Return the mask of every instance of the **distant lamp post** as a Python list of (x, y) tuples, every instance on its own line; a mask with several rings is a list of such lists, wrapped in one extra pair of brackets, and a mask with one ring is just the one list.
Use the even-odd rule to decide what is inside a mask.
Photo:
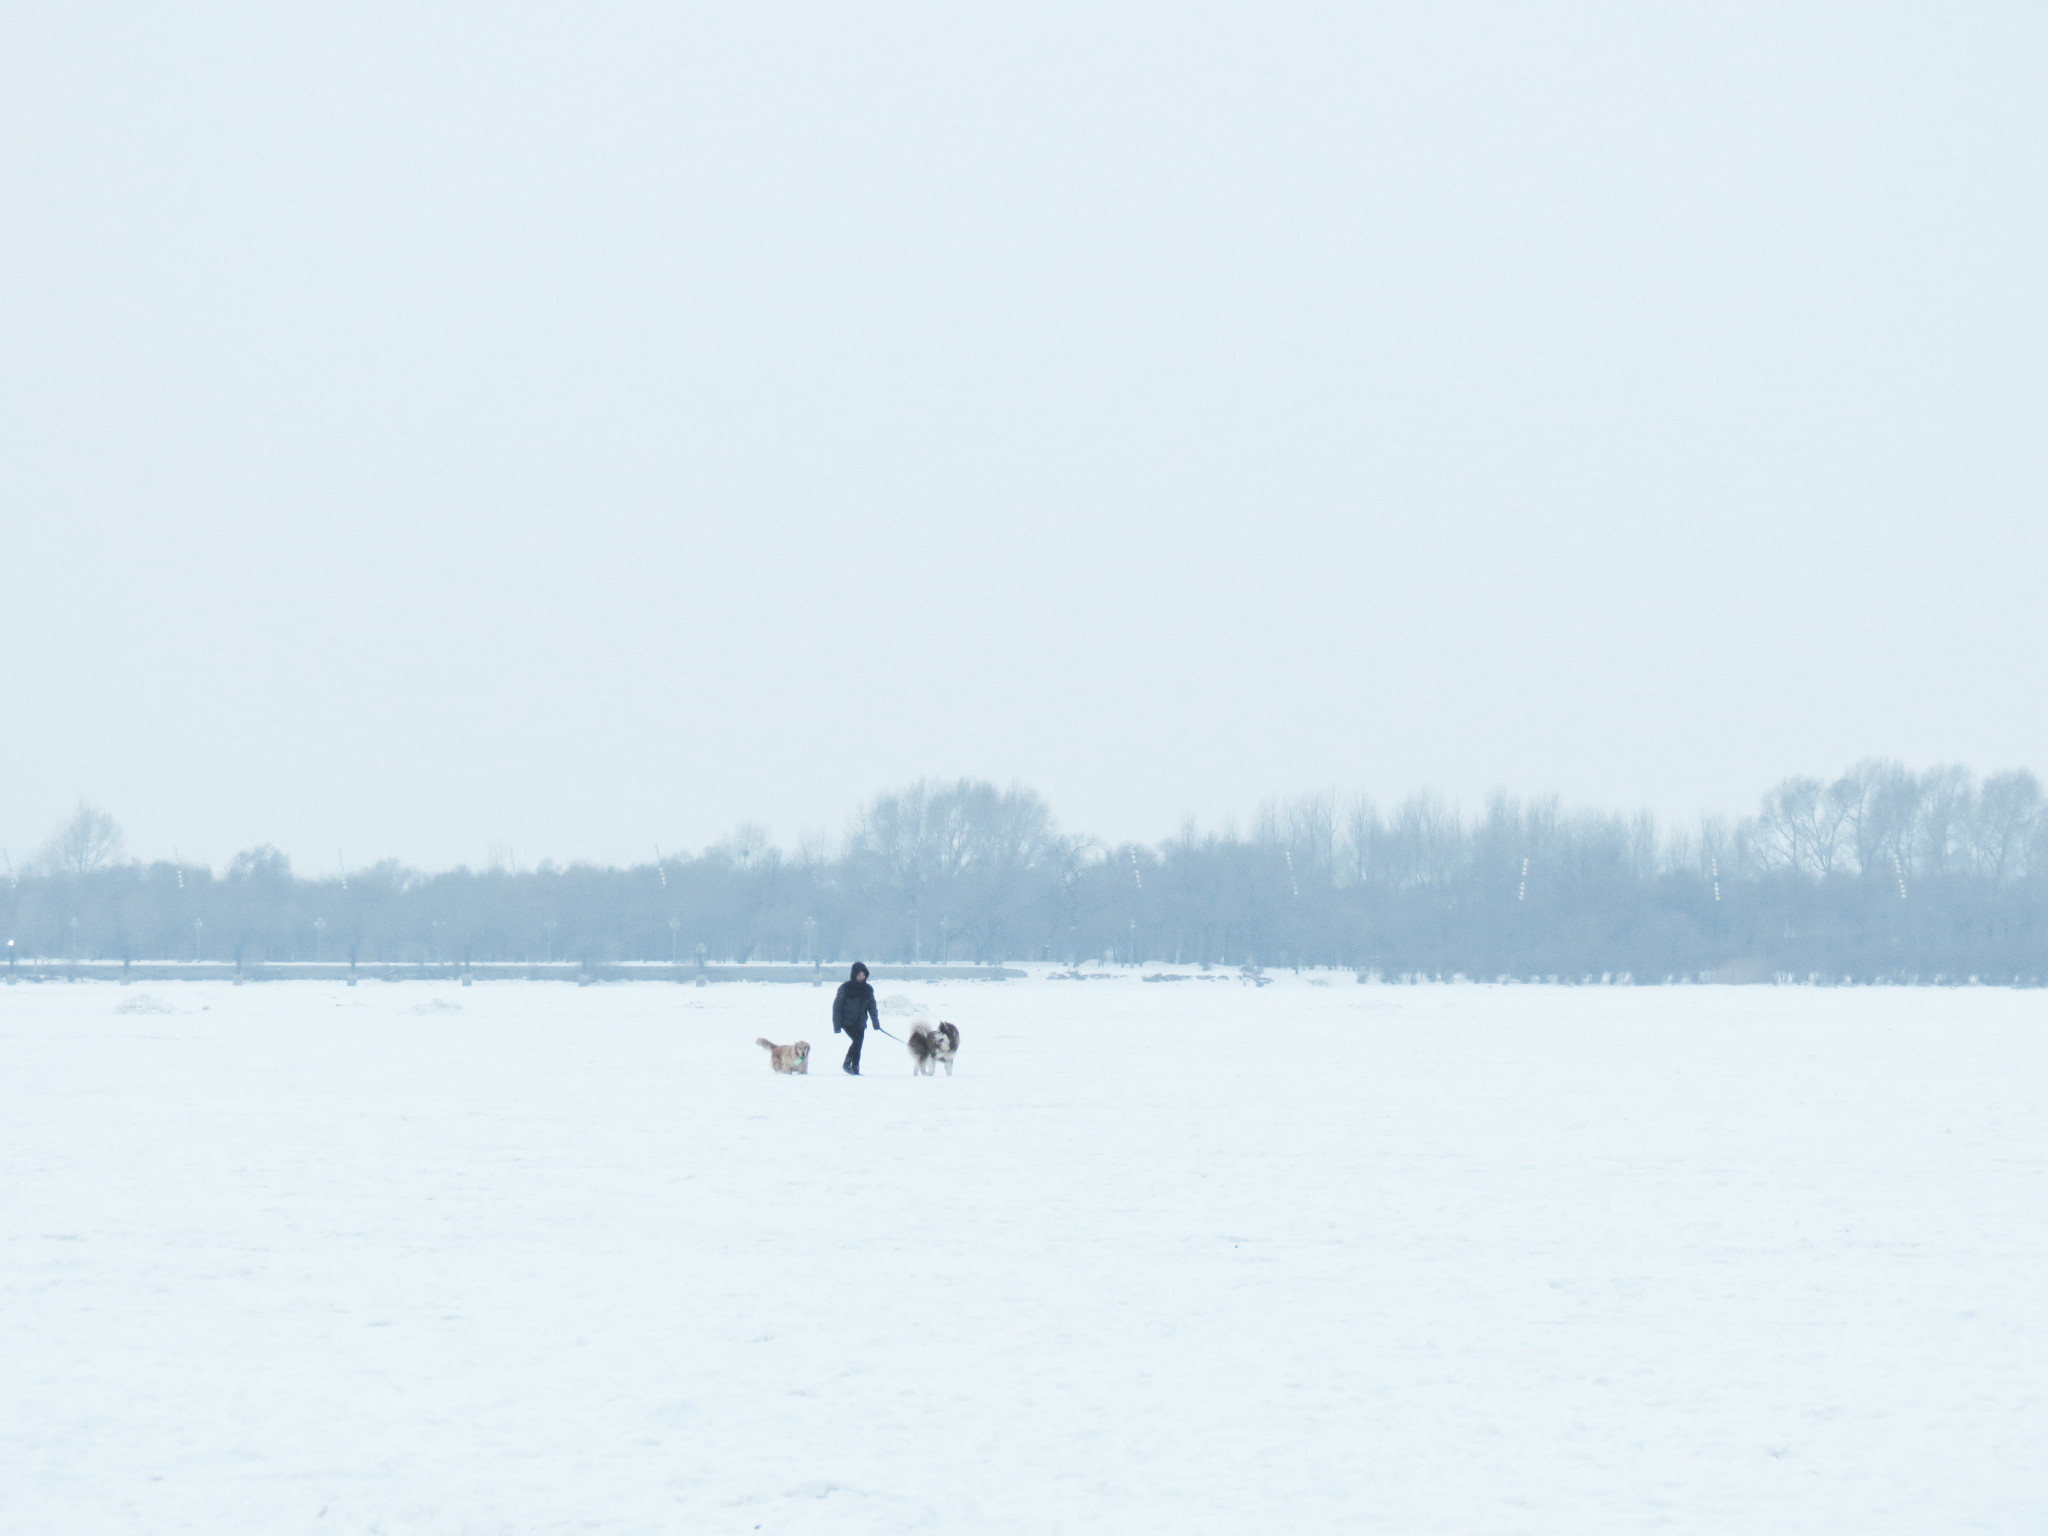
[(201, 953), (203, 922), (203, 918), (195, 918), (194, 924), (195, 940), (195, 964), (201, 960)]
[(544, 925), (547, 937), (547, 963), (553, 963), (553, 940), (557, 925), (555, 921), (549, 919)]
[(11, 972), (15, 967), (16, 959), (16, 941), (11, 937), (6, 944), (8, 963)]
[(78, 936), (79, 918), (74, 915), (69, 920), (71, 940), (71, 949), (70, 958), (75, 962), (78, 958)]
[(679, 920), (672, 916), (668, 921), (672, 936), (671, 953), (671, 963), (672, 967), (678, 964), (679, 932)]
[(323, 944), (325, 924), (324, 917), (316, 917), (314, 924), (316, 935), (316, 963), (320, 962), (324, 956)]

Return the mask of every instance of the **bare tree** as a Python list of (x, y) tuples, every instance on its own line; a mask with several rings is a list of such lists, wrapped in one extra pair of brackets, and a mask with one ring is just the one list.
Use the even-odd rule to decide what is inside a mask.
[(1921, 778), (1920, 815), (1918, 846), (1922, 868), (1927, 874), (1942, 875), (1961, 872), (1970, 861), (1971, 825), (1977, 804), (1974, 777), (1963, 765), (1951, 764), (1932, 767)]
[(1662, 865), (1662, 841), (1654, 813), (1643, 807), (1628, 823), (1628, 863), (1631, 877), (1639, 881), (1647, 881), (1655, 877)]
[(1823, 878), (1831, 874), (1853, 840), (1853, 828), (1861, 803), (1859, 788), (1846, 776), (1829, 786), (1810, 776), (1788, 777), (1764, 797), (1757, 820), (1759, 852), (1767, 865)]
[(1732, 881), (1748, 873), (1751, 862), (1762, 863), (1756, 852), (1756, 837), (1751, 824), (1746, 821), (1731, 822), (1727, 817), (1718, 813), (1701, 813), (1697, 841), (1693, 845), (1697, 876), (1708, 881)]
[(1269, 799), (1261, 805), (1255, 828), (1255, 841), (1286, 854), (1297, 879), (1306, 879), (1319, 886), (1334, 883), (1337, 870), (1338, 826), (1337, 796), (1333, 790), (1297, 796), (1287, 800)]
[(1019, 917), (1033, 875), (1056, 864), (1072, 876), (1061, 889), (1071, 891), (1090, 844), (1069, 842), (1058, 835), (1048, 808), (1034, 792), (1016, 785), (1004, 792), (986, 781), (962, 779), (950, 784), (921, 780), (901, 790), (877, 796), (856, 816), (848, 835), (847, 864), (856, 881), (874, 895), (885, 891), (914, 925), (936, 920), (942, 934), (966, 935), (980, 953), (989, 950)]
[(1834, 787), (1844, 802), (1847, 831), (1860, 874), (1895, 881), (1910, 866), (1913, 855), (1913, 837), (1920, 806), (1920, 786), (1917, 777), (1900, 763), (1890, 759), (1866, 759), (1849, 768)]
[(53, 835), (42, 851), (41, 860), (52, 872), (74, 876), (85, 876), (120, 862), (125, 848), (121, 829), (111, 816), (81, 800), (74, 814)]
[(277, 886), (288, 885), (291, 879), (290, 859), (270, 844), (264, 844), (243, 850), (235, 855), (227, 868), (227, 879), (232, 882), (252, 881)]
[[(1346, 810), (1346, 826), (1343, 849), (1345, 884), (1364, 885), (1375, 877), (1374, 863), (1375, 853), (1384, 837), (1384, 823), (1380, 813), (1371, 799), (1362, 794), (1352, 799)], [(1185, 842), (1192, 844), (1192, 822), (1185, 831)]]
[(732, 867), (744, 871), (750, 870), (765, 862), (779, 862), (779, 852), (767, 827), (757, 822), (742, 822), (707, 851), (713, 856), (725, 859)]
[(1374, 860), (1384, 878), (1398, 888), (1445, 885), (1464, 863), (1464, 834), (1460, 814), (1431, 792), (1412, 793), (1396, 811), (1381, 839), (1383, 853)]
[(2023, 767), (1992, 774), (1983, 781), (1971, 826), (1971, 842), (1977, 872), (1998, 884), (2020, 875), (2023, 855), (2041, 814), (2042, 788), (2035, 776)]
[(823, 828), (806, 828), (799, 834), (796, 851), (796, 862), (806, 870), (821, 871), (830, 864), (832, 856), (832, 841), (829, 833)]
[(1797, 871), (1803, 868), (1807, 827), (1822, 786), (1818, 780), (1808, 776), (1795, 776), (1783, 780), (1762, 798), (1757, 818), (1757, 848), (1767, 867)]

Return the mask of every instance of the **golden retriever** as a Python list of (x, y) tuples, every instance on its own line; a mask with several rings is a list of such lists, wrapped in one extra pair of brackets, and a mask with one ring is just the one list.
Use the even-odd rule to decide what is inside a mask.
[(807, 1074), (808, 1056), (811, 1048), (808, 1042), (800, 1041), (787, 1045), (778, 1045), (764, 1038), (757, 1038), (757, 1045), (770, 1051), (771, 1067), (775, 1072), (786, 1074)]

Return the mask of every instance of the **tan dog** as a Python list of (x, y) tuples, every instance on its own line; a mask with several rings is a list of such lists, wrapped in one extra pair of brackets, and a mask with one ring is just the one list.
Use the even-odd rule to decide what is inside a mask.
[(960, 1036), (957, 1027), (949, 1022), (942, 1022), (935, 1027), (921, 1020), (911, 1026), (906, 1043), (914, 1059), (914, 1074), (932, 1075), (935, 1064), (944, 1064), (948, 1076), (952, 1074), (954, 1057), (958, 1048)]
[(808, 1054), (811, 1048), (808, 1042), (800, 1041), (787, 1045), (778, 1045), (764, 1038), (757, 1038), (757, 1044), (770, 1052), (772, 1069), (778, 1073), (807, 1075)]

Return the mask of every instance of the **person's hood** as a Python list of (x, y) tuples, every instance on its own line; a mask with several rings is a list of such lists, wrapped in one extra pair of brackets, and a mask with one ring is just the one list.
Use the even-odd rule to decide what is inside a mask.
[(849, 980), (866, 979), (870, 973), (864, 963), (855, 961), (850, 969)]

